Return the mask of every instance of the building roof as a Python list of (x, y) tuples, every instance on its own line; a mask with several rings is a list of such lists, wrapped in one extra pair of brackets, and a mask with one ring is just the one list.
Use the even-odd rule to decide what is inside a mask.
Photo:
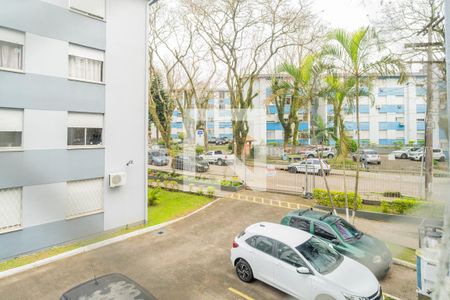
[(284, 225), (274, 223), (266, 222), (261, 222), (249, 226), (245, 231), (252, 234), (265, 236), (281, 242), (289, 246), (294, 248), (310, 239), (312, 235), (308, 233), (298, 229)]

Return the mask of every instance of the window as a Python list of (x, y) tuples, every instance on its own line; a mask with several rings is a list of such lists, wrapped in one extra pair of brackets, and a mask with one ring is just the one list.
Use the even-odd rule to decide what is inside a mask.
[(97, 213), (103, 211), (103, 178), (99, 178), (97, 179), (93, 179), (77, 181), (72, 181), (67, 183), (67, 188), (68, 194), (66, 206), (66, 218), (73, 218), (89, 214)]
[(25, 39), (25, 33), (0, 27), (0, 68), (2, 69), (19, 71), (23, 70), (23, 50)]
[(219, 99), (219, 109), (225, 109), (225, 102), (223, 98)]
[(22, 188), (11, 188), (9, 189), (0, 189), (0, 232), (10, 231), (19, 228), (21, 228), (22, 224), (21, 220), (22, 212), (22, 206), (21, 202), (22, 196)]
[(70, 3), (70, 7), (73, 9), (97, 18), (104, 19), (105, 15), (105, 0), (71, 0)]
[(68, 122), (68, 146), (95, 146), (102, 145), (103, 118), (103, 115), (99, 114), (73, 113), (69, 113)]
[(339, 233), (342, 238), (346, 241), (349, 241), (358, 238), (363, 234), (355, 228), (355, 227), (344, 220), (340, 220), (331, 225), (334, 230)]
[(312, 237), (311, 239), (295, 248), (311, 263), (311, 264), (319, 273), (324, 274), (331, 272), (337, 268), (341, 263), (343, 259), (343, 256), (337, 252), (335, 250), (319, 239)]
[(277, 253), (277, 258), (297, 268), (300, 267), (305, 266), (305, 264), (298, 254), (291, 248), (283, 243), (279, 242), (277, 244), (277, 248), (276, 255)]
[(23, 117), (23, 110), (11, 109), (0, 109), (0, 148), (20, 148), (22, 145)]
[(267, 139), (270, 140), (275, 139), (275, 131), (273, 130), (268, 130), (267, 133)]
[(292, 227), (303, 230), (303, 231), (310, 232), (310, 221), (308, 220), (295, 217), (291, 218), (289, 225)]
[(250, 238), (245, 241), (251, 246), (267, 254), (272, 255), (273, 255), (273, 251), (274, 241), (271, 239), (266, 237), (260, 236), (254, 236)]
[(314, 225), (314, 233), (315, 235), (330, 241), (336, 239), (336, 237), (334, 233), (324, 225), (321, 224), (317, 222), (315, 222)]
[(77, 45), (73, 44), (69, 44), (69, 78), (94, 82), (98, 82), (100, 83), (104, 81), (103, 76), (103, 71), (104, 51), (98, 50)]

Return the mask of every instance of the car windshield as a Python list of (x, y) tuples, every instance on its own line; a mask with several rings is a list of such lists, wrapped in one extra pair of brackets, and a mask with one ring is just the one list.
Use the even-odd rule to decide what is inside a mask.
[(362, 235), (362, 232), (359, 231), (353, 226), (344, 220), (341, 219), (331, 225), (334, 231), (338, 233), (345, 241), (350, 241), (355, 239), (359, 239)]
[(376, 151), (372, 150), (367, 150), (363, 152), (366, 154), (376, 155), (378, 153)]
[(296, 247), (296, 248), (310, 263), (319, 273), (324, 274), (329, 273), (336, 269), (341, 263), (343, 259), (343, 256), (337, 252), (326, 243), (322, 241), (315, 237), (313, 237), (306, 242)]

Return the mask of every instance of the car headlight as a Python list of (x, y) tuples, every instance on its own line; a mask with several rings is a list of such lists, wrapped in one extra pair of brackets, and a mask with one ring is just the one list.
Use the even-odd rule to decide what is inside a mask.
[(382, 260), (381, 256), (377, 255), (373, 257), (372, 261), (374, 264), (378, 264), (382, 262)]
[(366, 297), (362, 297), (353, 295), (346, 293), (342, 293), (345, 299), (348, 300), (368, 300), (370, 299)]

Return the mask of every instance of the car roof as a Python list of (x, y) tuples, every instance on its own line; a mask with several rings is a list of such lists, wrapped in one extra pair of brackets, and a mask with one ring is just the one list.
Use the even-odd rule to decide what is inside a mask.
[(274, 223), (266, 222), (261, 222), (249, 226), (245, 231), (246, 233), (250, 233), (254, 235), (259, 235), (274, 239), (287, 245), (292, 247), (296, 247), (310, 239), (312, 235), (308, 233), (289, 226)]
[(315, 220), (323, 222), (328, 224), (332, 224), (339, 220), (341, 220), (342, 219), (338, 216), (333, 215), (327, 212), (321, 212), (316, 210), (308, 209), (306, 210), (299, 210), (293, 211), (288, 214), (288, 216), (294, 216), (306, 218)]

